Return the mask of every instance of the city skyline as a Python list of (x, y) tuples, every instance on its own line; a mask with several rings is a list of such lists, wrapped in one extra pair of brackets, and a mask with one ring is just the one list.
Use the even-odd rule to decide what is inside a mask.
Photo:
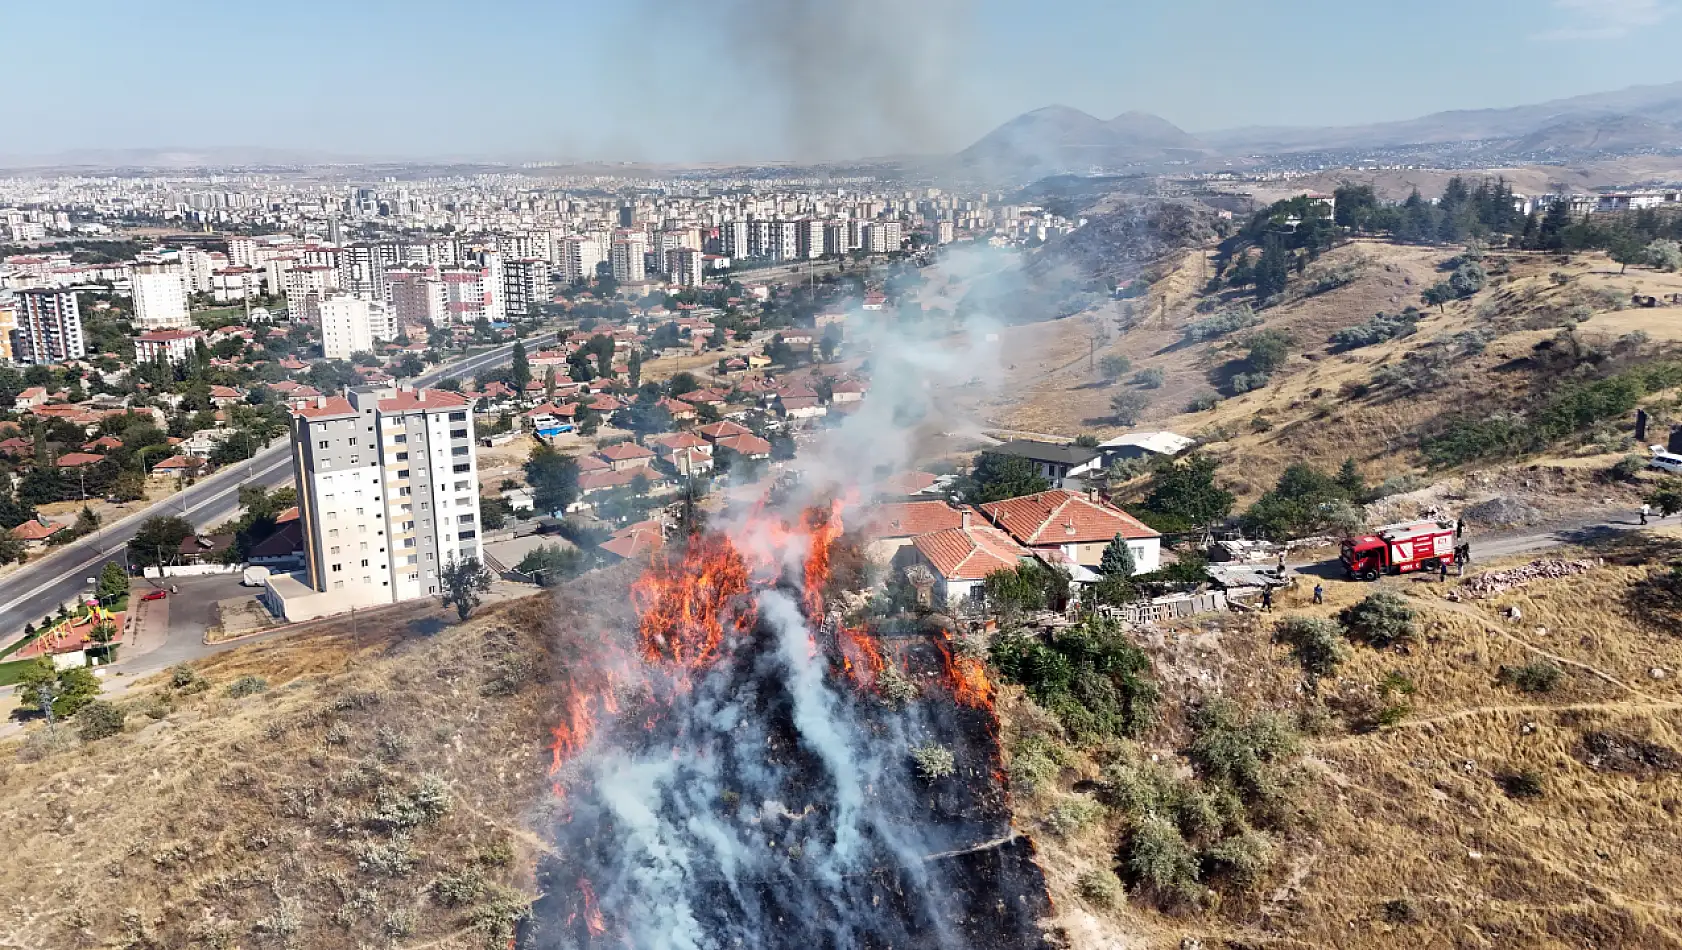
[[(36, 6), (12, 13), (18, 35), (68, 37), (60, 44), (20, 44), (11, 99), (23, 129), (0, 159), (87, 150), (251, 148), (347, 160), (627, 161), (677, 163), (825, 160), (956, 151), (1018, 113), (1060, 103), (1106, 118), (1130, 109), (1156, 113), (1193, 133), (1253, 125), (1329, 125), (1410, 118), (1442, 110), (1509, 106), (1679, 79), (1662, 46), (1674, 7), (1656, 0), (1556, 0), (1550, 3), (1422, 1), (1402, 10), (1369, 11), (1318, 0), (1296, 0), (1262, 9), (1209, 0), (1159, 7), (1056, 0), (1027, 9), (998, 0), (931, 0), (910, 4), (859, 0), (843, 5), (732, 0), (703, 18), (666, 0), (594, 7), (513, 2), (480, 16), (436, 3), (366, 3), (348, 8), (304, 0), (285, 19), (189, 2), (191, 15), (159, 22), (138, 8), (98, 0), (69, 9)], [(137, 92), (128, 78), (142, 60), (159, 58), (176, 64)], [(1316, 74), (1353, 76), (1357, 82), (1313, 83)]]

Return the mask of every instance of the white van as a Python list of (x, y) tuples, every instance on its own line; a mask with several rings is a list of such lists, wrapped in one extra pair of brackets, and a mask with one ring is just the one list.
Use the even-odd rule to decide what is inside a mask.
[(1670, 474), (1682, 474), (1682, 455), (1671, 453), (1665, 450), (1662, 446), (1654, 445), (1649, 447), (1652, 454), (1648, 467), (1660, 470)]

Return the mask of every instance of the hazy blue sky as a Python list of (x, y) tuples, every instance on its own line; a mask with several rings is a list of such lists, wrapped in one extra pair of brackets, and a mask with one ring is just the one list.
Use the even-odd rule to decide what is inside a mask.
[(1443, 109), (1509, 105), (1682, 78), (1672, 39), (1682, 34), (1674, 0), (1167, 0), (1149, 3), (1108, 0), (486, 0), (471, 4), (421, 0), (291, 0), (283, 4), (181, 0), (162, 5), (122, 0), (8, 4), (3, 153), (35, 154), (73, 148), (270, 146), (396, 157), (449, 155), (660, 160), (718, 160), (861, 155), (959, 148), (1016, 113), (1056, 102), (1106, 118), (1131, 108), (1157, 113), (1191, 131), (1254, 124), (1337, 124), (1403, 118)]

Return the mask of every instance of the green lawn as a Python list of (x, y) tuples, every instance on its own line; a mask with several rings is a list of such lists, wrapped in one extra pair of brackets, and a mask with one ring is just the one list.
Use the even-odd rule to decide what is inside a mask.
[(33, 660), (0, 663), (0, 687), (15, 685), (19, 680), (24, 670), (34, 662)]

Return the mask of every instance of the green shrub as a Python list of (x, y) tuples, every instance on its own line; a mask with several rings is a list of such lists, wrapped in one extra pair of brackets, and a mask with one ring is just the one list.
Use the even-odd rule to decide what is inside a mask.
[(410, 873), (417, 867), (419, 859), (406, 838), (399, 837), (385, 843), (373, 841), (360, 842), (355, 849), (358, 868), (364, 872), (384, 877), (402, 877)]
[(950, 776), (955, 772), (955, 758), (952, 752), (943, 746), (932, 743), (926, 743), (913, 748), (911, 754), (919, 776), (929, 782)]
[(1340, 664), (1347, 659), (1348, 652), (1340, 627), (1334, 622), (1326, 619), (1306, 616), (1291, 616), (1275, 626), (1274, 640), (1290, 645), (1294, 657), (1310, 681), (1332, 676)]
[(917, 685), (895, 661), (888, 660), (875, 680), (878, 691), (884, 700), (893, 705), (903, 705), (915, 699), (919, 693)]
[(1403, 596), (1389, 591), (1378, 591), (1340, 612), (1339, 619), (1351, 639), (1380, 649), (1398, 645), (1409, 645), (1418, 638), (1419, 628), (1416, 612)]
[(1160, 691), (1150, 677), (1149, 658), (1128, 639), (1118, 620), (1090, 616), (1078, 624), (1054, 632), (1048, 641), (1034, 635), (1019, 633), (1000, 637), (993, 646), (993, 662), (1007, 681), (1022, 685), (1037, 704), (1053, 714), (1079, 743), (1137, 735), (1154, 720)]
[(1515, 667), (1502, 666), (1498, 673), (1498, 681), (1528, 693), (1546, 693), (1552, 691), (1563, 676), (1563, 672), (1559, 666), (1547, 659), (1537, 659)]
[(1007, 771), (1014, 786), (1029, 792), (1041, 791), (1053, 783), (1067, 763), (1067, 751), (1052, 738), (1040, 736), (1029, 736), (1018, 742), (1012, 750)]
[(1136, 425), (1144, 412), (1150, 406), (1150, 397), (1139, 391), (1125, 391), (1114, 394), (1110, 401), (1112, 417), (1117, 424), (1124, 426)]
[(1083, 795), (1074, 795), (1062, 799), (1052, 806), (1045, 815), (1044, 822), (1047, 828), (1060, 837), (1068, 837), (1103, 817), (1104, 808), (1101, 804)]
[(1534, 769), (1525, 768), (1503, 773), (1497, 777), (1497, 782), (1509, 797), (1518, 798), (1538, 798), (1544, 795), (1545, 791), (1542, 774)]
[(81, 710), (76, 719), (79, 737), (85, 741), (93, 741), (122, 733), (126, 714), (123, 709), (107, 702), (95, 700)]
[(1248, 305), (1242, 305), (1194, 322), (1185, 327), (1184, 336), (1188, 342), (1196, 343), (1218, 338), (1246, 328), (1261, 324), (1262, 320), (1254, 314)]
[(1159, 367), (1151, 367), (1141, 370), (1135, 374), (1132, 381), (1143, 388), (1152, 389), (1161, 388), (1165, 382), (1165, 371)]
[(269, 684), (265, 678), (253, 675), (244, 675), (231, 682), (226, 688), (226, 695), (232, 698), (242, 698), (267, 691)]
[(1256, 886), (1272, 864), (1276, 851), (1272, 841), (1266, 834), (1247, 828), (1242, 832), (1219, 841), (1205, 852), (1211, 871), (1234, 882), (1241, 889), (1248, 890)]
[(1163, 816), (1150, 815), (1136, 826), (1127, 847), (1125, 867), (1136, 886), (1149, 889), (1165, 899), (1194, 900), (1200, 895), (1198, 861), (1175, 825)]
[(1409, 307), (1401, 313), (1393, 315), (1381, 312), (1363, 324), (1339, 330), (1330, 335), (1329, 342), (1332, 350), (1337, 353), (1411, 335), (1416, 332), (1421, 315), (1415, 307)]
[(1077, 877), (1076, 890), (1083, 900), (1096, 907), (1105, 908), (1113, 907), (1120, 903), (1125, 895), (1123, 884), (1114, 872), (1106, 868), (1098, 868), (1086, 872)]
[(455, 873), (442, 874), (434, 881), (431, 889), (434, 897), (441, 905), (448, 907), (468, 906), (478, 901), (485, 892), (487, 884), (483, 874), (478, 869), (468, 868)]
[(1201, 775), (1210, 781), (1227, 786), (1246, 802), (1272, 798), (1277, 794), (1278, 786), (1273, 767), (1296, 755), (1299, 750), (1299, 737), (1281, 716), (1262, 712), (1245, 719), (1237, 706), (1226, 699), (1214, 699), (1196, 710), (1191, 717), (1195, 736), (1187, 753)]

